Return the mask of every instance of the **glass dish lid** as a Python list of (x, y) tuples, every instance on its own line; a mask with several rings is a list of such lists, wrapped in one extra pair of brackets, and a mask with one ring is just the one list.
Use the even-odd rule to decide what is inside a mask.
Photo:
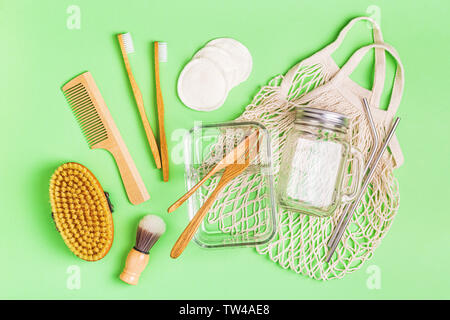
[[(264, 126), (256, 122), (228, 122), (228, 123), (196, 125), (184, 138), (184, 148), (186, 189), (190, 189), (200, 180), (247, 136), (257, 129), (259, 140), (256, 155), (247, 169), (228, 184), (221, 192), (206, 216), (194, 237), (194, 241), (202, 247), (211, 248), (242, 246), (253, 246), (266, 243), (273, 238), (276, 228), (276, 205), (274, 193), (270, 141), (269, 133)], [(221, 170), (204, 183), (188, 200), (189, 214), (191, 220), (218, 184), (224, 170)]]

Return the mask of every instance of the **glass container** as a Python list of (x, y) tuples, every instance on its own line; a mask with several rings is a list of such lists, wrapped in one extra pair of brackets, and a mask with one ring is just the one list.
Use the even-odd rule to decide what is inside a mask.
[[(266, 128), (258, 122), (228, 122), (228, 123), (196, 125), (184, 138), (184, 147), (186, 190), (190, 189), (210, 171), (226, 154), (234, 149), (245, 137), (255, 130), (259, 130), (259, 142), (256, 155), (247, 169), (223, 189), (206, 216), (194, 237), (194, 241), (202, 247), (211, 248), (246, 246), (253, 246), (266, 243), (273, 238), (276, 228), (276, 202), (273, 184), (272, 163), (270, 147), (270, 137)], [(200, 187), (188, 201), (190, 220), (194, 216), (214, 189), (225, 170), (221, 170)]]
[[(348, 138), (348, 132), (349, 120), (345, 115), (316, 108), (306, 107), (297, 107), (294, 125), (288, 135), (281, 162), (278, 179), (277, 192), (278, 203), (282, 207), (289, 210), (322, 217), (331, 216), (341, 202), (349, 202), (353, 200), (360, 186), (363, 162), (362, 153), (349, 145)], [(356, 165), (352, 165), (352, 177), (347, 193), (343, 191), (344, 171), (348, 169), (350, 157)]]

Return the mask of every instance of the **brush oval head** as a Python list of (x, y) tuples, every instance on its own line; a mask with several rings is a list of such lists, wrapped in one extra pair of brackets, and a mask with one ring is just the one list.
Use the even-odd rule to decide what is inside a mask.
[(166, 230), (166, 226), (162, 218), (158, 216), (154, 215), (147, 215), (141, 219), (138, 227), (136, 239), (135, 249), (143, 253), (147, 254), (156, 242), (165, 231)]
[(70, 162), (62, 165), (56, 169), (51, 178), (49, 191), (53, 218), (57, 228), (61, 235), (65, 243), (72, 252), (81, 259), (89, 261), (96, 261), (104, 257), (108, 252), (112, 246), (114, 230), (110, 205), (107, 197), (96, 177), (85, 167), (78, 163)]

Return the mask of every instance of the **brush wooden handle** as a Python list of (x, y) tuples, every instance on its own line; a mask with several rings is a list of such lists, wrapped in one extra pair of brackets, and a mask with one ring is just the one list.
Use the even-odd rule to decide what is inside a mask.
[(123, 271), (120, 276), (120, 279), (125, 282), (132, 285), (137, 285), (140, 275), (145, 268), (147, 264), (149, 259), (149, 255), (144, 253), (140, 252), (133, 248), (129, 253), (127, 257), (125, 267)]
[(159, 47), (158, 42), (154, 42), (154, 53), (155, 73), (156, 93), (156, 97), (158, 117), (159, 129), (160, 148), (162, 167), (163, 175), (163, 179), (166, 183), (169, 179), (169, 166), (168, 151), (165, 131), (164, 122), (164, 106), (161, 88), (160, 86), (159, 65)]
[(142, 179), (125, 145), (122, 140), (117, 142), (114, 146), (107, 148), (111, 153), (115, 159), (125, 188), (130, 202), (135, 205), (139, 204), (148, 200), (150, 197)]
[(155, 161), (156, 166), (159, 170), (161, 167), (161, 161), (159, 151), (153, 132), (149, 123), (147, 117), (144, 106), (142, 95), (140, 90), (134, 78), (129, 62), (121, 34), (119, 34), (118, 38), (122, 54), (125, 66), (129, 79), (141, 119), (147, 138), (150, 147)]

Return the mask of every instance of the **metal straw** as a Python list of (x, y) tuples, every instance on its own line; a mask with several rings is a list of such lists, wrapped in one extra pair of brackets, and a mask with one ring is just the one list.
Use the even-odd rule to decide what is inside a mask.
[[(370, 130), (371, 128), (372, 141), (371, 152), (363, 170), (363, 177), (366, 175), (368, 170), (372, 164), (372, 161), (378, 149), (378, 140), (379, 140), (375, 125), (373, 119), (372, 113), (371, 113), (367, 99), (363, 97), (363, 105), (366, 117), (368, 119)], [(332, 235), (328, 241), (328, 248), (331, 248), (333, 244), (336, 239), (338, 232), (342, 227), (349, 210), (351, 204), (349, 203), (344, 206), (343, 214), (342, 214), (338, 223), (333, 231)]]
[(339, 243), (345, 230), (350, 222), (352, 215), (360, 201), (363, 195), (364, 195), (373, 176), (376, 168), (390, 141), (394, 134), (400, 120), (398, 116), (390, 129), (386, 138), (383, 144), (380, 148), (371, 166), (367, 177), (362, 187), (359, 192), (357, 197), (350, 207), (350, 214), (346, 218), (344, 223), (341, 229), (339, 229), (334, 242), (331, 247), (328, 251), (326, 258), (326, 262), (329, 262)]
[(364, 110), (370, 126), (372, 137), (372, 143), (371, 154), (370, 152), (369, 158), (364, 169), (364, 174), (366, 174), (368, 169), (372, 166), (372, 161), (377, 151), (378, 147), (379, 138), (377, 133), (372, 114), (370, 110), (368, 102), (366, 98), (363, 98), (363, 102)]

